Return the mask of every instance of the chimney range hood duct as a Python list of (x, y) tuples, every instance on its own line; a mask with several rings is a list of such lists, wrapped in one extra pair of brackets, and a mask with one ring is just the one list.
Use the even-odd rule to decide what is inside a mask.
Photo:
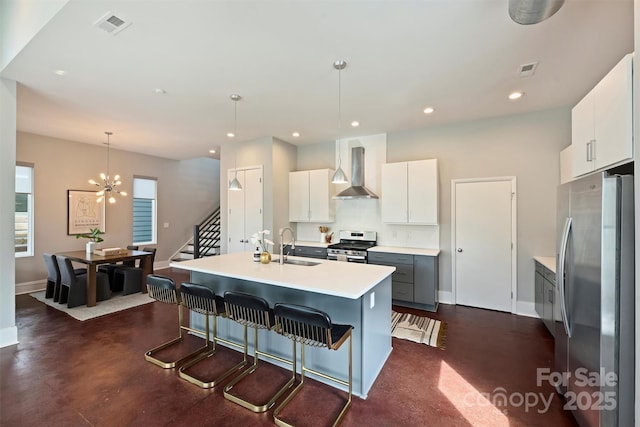
[(364, 147), (352, 147), (351, 186), (333, 197), (335, 199), (355, 199), (359, 198), (376, 199), (379, 197), (364, 186)]
[(509, 0), (509, 14), (512, 20), (519, 24), (526, 25), (536, 24), (552, 16), (560, 9), (564, 2), (564, 0)]

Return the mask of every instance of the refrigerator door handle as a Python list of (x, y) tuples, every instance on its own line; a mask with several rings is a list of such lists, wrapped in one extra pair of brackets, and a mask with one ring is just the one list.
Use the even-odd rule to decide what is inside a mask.
[(571, 338), (571, 331), (567, 314), (565, 295), (565, 265), (568, 241), (572, 223), (572, 218), (567, 216), (563, 231), (559, 254), (558, 265), (557, 283), (559, 287), (559, 292), (561, 312), (563, 322), (566, 333), (569, 338)]

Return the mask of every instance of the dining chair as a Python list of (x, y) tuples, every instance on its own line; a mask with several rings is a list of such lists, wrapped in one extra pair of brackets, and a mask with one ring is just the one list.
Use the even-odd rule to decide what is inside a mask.
[[(67, 303), (67, 307), (70, 308), (82, 305), (86, 305), (87, 295), (87, 275), (76, 275), (70, 259), (64, 256), (55, 256), (59, 268), (61, 280), (59, 302), (61, 304)], [(107, 273), (96, 272), (96, 301), (102, 301), (111, 298), (111, 291), (109, 286)]]
[[(135, 260), (128, 260), (130, 261), (125, 261), (120, 264), (116, 263), (105, 264), (98, 266), (98, 271), (103, 272), (108, 274), (109, 282), (110, 287), (112, 292), (122, 291), (121, 286), (119, 289), (115, 287), (114, 278), (115, 273), (116, 269), (123, 266), (136, 267)], [(137, 245), (128, 245), (127, 248), (129, 250), (138, 250), (139, 246)]]
[[(124, 295), (141, 292), (145, 278), (143, 276), (145, 259), (140, 260), (140, 267), (135, 267), (123, 265), (118, 265), (114, 270), (112, 290), (116, 291), (122, 291), (123, 296)], [(151, 252), (151, 274), (153, 274), (153, 266), (156, 250), (156, 248), (143, 247), (142, 252)]]

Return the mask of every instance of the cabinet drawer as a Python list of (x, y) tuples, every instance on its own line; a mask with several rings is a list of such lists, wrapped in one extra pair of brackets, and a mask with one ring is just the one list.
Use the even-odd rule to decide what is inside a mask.
[(399, 282), (393, 281), (392, 284), (392, 299), (400, 300), (404, 301), (413, 302), (414, 298), (414, 291), (413, 284)]
[(544, 272), (544, 276), (551, 284), (555, 285), (556, 281), (556, 274), (553, 272), (545, 268)]
[(295, 246), (295, 256), (308, 257), (326, 259), (327, 257), (327, 248), (314, 247), (300, 246)]
[(413, 284), (414, 280), (414, 276), (413, 265), (399, 264), (401, 265), (395, 265), (396, 271), (392, 273), (392, 280), (395, 282), (400, 282), (409, 283)]
[(405, 264), (409, 264), (413, 265), (413, 255), (407, 254), (386, 253), (382, 252), (368, 252), (368, 262), (373, 263), (387, 265)]

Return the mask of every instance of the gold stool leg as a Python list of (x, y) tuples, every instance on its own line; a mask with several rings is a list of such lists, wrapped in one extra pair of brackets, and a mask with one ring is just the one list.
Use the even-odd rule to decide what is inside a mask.
[[(258, 356), (261, 355), (287, 363), (292, 363), (274, 355), (264, 353), (259, 351), (258, 342), (258, 328), (254, 326), (254, 360), (253, 364), (230, 382), (224, 389), (224, 397), (229, 400), (257, 413), (264, 412), (273, 406), (276, 400), (291, 387), (295, 380), (295, 368), (291, 378), (264, 404), (257, 404), (240, 398), (230, 393), (233, 387), (243, 379), (256, 371), (258, 367)], [(247, 327), (245, 324), (245, 358), (247, 354)], [(293, 348), (294, 362), (295, 364), (295, 341)]]
[[(211, 349), (203, 353), (181, 366), (179, 373), (180, 378), (184, 379), (204, 389), (213, 388), (231, 375), (247, 364), (247, 358), (246, 351), (242, 361), (228, 369), (220, 375), (211, 381), (205, 381), (202, 379), (188, 374), (185, 371), (199, 362), (212, 356), (217, 352), (216, 343), (218, 341), (217, 334), (217, 316), (213, 315), (213, 339), (209, 341), (208, 313), (207, 315), (206, 334), (206, 346), (209, 347), (209, 343), (211, 343)], [(237, 344), (229, 342), (230, 341), (219, 339), (222, 341), (237, 346)]]

